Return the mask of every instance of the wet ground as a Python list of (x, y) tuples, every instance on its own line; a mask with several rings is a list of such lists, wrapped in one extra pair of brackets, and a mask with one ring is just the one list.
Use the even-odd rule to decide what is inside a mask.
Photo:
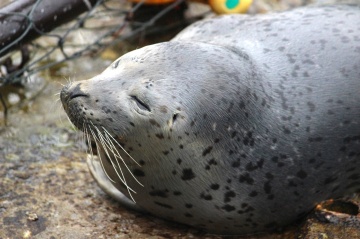
[[(33, 81), (28, 83), (29, 88), (19, 90), (25, 93), (23, 99), (15, 94), (11, 97), (15, 106), (9, 109), (8, 126), (4, 126), (4, 115), (0, 115), (0, 239), (11, 238), (157, 238), (222, 238), (218, 236), (207, 235), (196, 229), (169, 222), (150, 216), (127, 210), (103, 193), (93, 180), (85, 163), (86, 155), (86, 149), (80, 133), (76, 132), (67, 119), (58, 99), (58, 94), (62, 85), (67, 83), (68, 79), (75, 80), (85, 79), (97, 74), (105, 68), (110, 62), (106, 53), (96, 59), (87, 58), (79, 59), (65, 64), (55, 70), (43, 72), (33, 77)], [(358, 206), (360, 202), (359, 197), (354, 196), (351, 201), (337, 203), (335, 207), (324, 205), (329, 210), (315, 211), (302, 221), (280, 232), (255, 236), (243, 237), (256, 239), (275, 238), (281, 239), (310, 238), (360, 238), (359, 211)], [(262, 9), (267, 9), (268, 5), (263, 5)], [(332, 211), (340, 211), (346, 213), (336, 213)]]

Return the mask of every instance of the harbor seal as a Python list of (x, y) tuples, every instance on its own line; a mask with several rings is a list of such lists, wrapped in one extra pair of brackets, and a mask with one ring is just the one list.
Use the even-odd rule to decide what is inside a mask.
[(286, 12), (254, 16), (230, 15), (203, 20), (190, 26), (170, 41), (144, 47), (128, 53), (118, 59), (102, 73), (89, 80), (74, 82), (64, 87), (61, 92), (63, 107), (74, 125), (86, 133), (88, 139), (97, 141), (98, 162), (90, 160), (89, 165), (102, 187), (110, 193), (120, 195), (120, 200), (132, 207), (166, 219), (204, 229), (208, 232), (220, 234), (248, 234), (278, 229), (302, 217), (323, 200), (360, 191), (360, 7), (338, 5), (321, 7), (306, 7)]

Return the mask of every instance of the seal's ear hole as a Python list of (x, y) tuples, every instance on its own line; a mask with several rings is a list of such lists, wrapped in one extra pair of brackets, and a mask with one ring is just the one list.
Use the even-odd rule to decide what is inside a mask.
[(151, 112), (151, 110), (149, 106), (138, 98), (137, 96), (131, 96), (131, 99), (134, 100), (138, 107), (142, 110)]
[(177, 120), (178, 114), (179, 113), (174, 113), (172, 119), (172, 123), (173, 123)]

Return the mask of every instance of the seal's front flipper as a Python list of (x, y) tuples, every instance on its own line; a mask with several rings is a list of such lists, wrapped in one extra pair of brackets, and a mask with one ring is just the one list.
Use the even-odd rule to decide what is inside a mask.
[(95, 180), (103, 191), (118, 201), (125, 206), (133, 210), (140, 211), (138, 212), (143, 212), (145, 211), (138, 206), (132, 201), (123, 194), (114, 186), (112, 184), (104, 172), (97, 156), (88, 155), (87, 160), (87, 164), (89, 168), (90, 172)]

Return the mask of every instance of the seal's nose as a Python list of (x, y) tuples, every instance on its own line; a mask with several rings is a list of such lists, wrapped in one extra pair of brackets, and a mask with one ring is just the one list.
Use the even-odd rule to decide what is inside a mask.
[(62, 88), (60, 95), (60, 98), (63, 104), (67, 103), (68, 102), (72, 99), (79, 97), (88, 97), (89, 95), (81, 90), (81, 83), (79, 83), (75, 85), (74, 84), (70, 84)]

